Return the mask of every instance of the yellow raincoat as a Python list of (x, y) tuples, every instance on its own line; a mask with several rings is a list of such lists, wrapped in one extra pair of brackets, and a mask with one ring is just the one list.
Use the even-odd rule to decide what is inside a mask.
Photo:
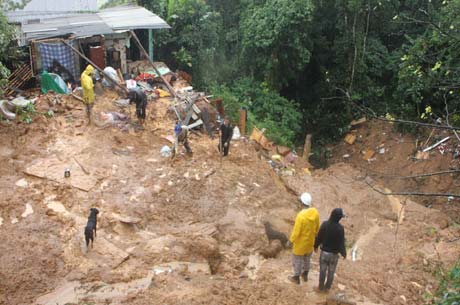
[(91, 104), (93, 103), (95, 99), (94, 90), (94, 86), (92, 78), (92, 75), (94, 71), (94, 68), (90, 65), (89, 64), (81, 75), (81, 83), (83, 91), (83, 95), (84, 103), (87, 104)]
[(320, 221), (318, 211), (314, 208), (307, 208), (309, 209), (304, 209), (298, 213), (296, 218), (294, 227), (290, 237), (290, 240), (293, 245), (293, 254), (298, 255), (304, 255), (308, 254), (312, 252), (314, 247), (315, 238), (319, 230)]

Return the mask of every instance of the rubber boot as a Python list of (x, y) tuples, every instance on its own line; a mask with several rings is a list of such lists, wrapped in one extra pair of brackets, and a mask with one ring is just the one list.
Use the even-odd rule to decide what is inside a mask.
[(308, 271), (304, 271), (301, 276), (302, 276), (303, 281), (306, 282), (308, 281)]
[(293, 283), (300, 285), (300, 277), (298, 276), (290, 276), (288, 277), (289, 281), (291, 281)]

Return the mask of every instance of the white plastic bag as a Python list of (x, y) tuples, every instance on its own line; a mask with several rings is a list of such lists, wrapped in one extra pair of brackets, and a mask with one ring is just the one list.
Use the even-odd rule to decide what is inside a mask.
[(241, 138), (241, 134), (239, 129), (238, 126), (235, 126), (233, 130), (233, 133), (232, 140), (239, 140)]
[(168, 146), (166, 145), (161, 148), (160, 153), (162, 157), (170, 157), (172, 153), (171, 148)]
[(120, 83), (120, 80), (117, 73), (115, 69), (111, 67), (106, 67), (104, 70), (104, 78), (102, 82), (102, 85), (106, 87), (114, 87), (114, 85), (111, 81), (107, 79), (107, 76), (111, 77), (110, 78), (118, 83)]

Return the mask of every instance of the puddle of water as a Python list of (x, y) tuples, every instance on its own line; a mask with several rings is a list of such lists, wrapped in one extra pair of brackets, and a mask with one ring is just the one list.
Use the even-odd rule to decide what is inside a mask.
[(369, 229), (364, 235), (360, 236), (356, 242), (353, 246), (351, 252), (351, 260), (354, 262), (363, 258), (363, 251), (361, 251), (364, 245), (373, 240), (375, 236), (378, 233), (379, 229), (379, 225), (375, 225)]
[(3, 219), (4, 218), (0, 217), (0, 227), (3, 223)]
[(34, 212), (32, 207), (30, 203), (27, 203), (26, 206), (26, 208), (24, 212), (21, 216), (24, 218), (25, 218), (30, 215), (34, 213), (32, 212)]
[(17, 218), (15, 217), (13, 218), (11, 218), (11, 224), (15, 224), (19, 222)]

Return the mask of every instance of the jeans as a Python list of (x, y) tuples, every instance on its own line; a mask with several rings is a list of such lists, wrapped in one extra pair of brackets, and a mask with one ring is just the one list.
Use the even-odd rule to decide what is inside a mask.
[(301, 256), (293, 254), (292, 259), (292, 263), (294, 271), (294, 276), (299, 276), (304, 272), (308, 272), (310, 268), (310, 260), (312, 252), (308, 254), (304, 255)]
[[(339, 257), (340, 255), (328, 252), (322, 250), (320, 256), (320, 265), (319, 288), (322, 290), (327, 289), (327, 290), (331, 288), (333, 281)], [(327, 281), (326, 278), (326, 273), (327, 275)], [(326, 279), (326, 284), (324, 283)]]

